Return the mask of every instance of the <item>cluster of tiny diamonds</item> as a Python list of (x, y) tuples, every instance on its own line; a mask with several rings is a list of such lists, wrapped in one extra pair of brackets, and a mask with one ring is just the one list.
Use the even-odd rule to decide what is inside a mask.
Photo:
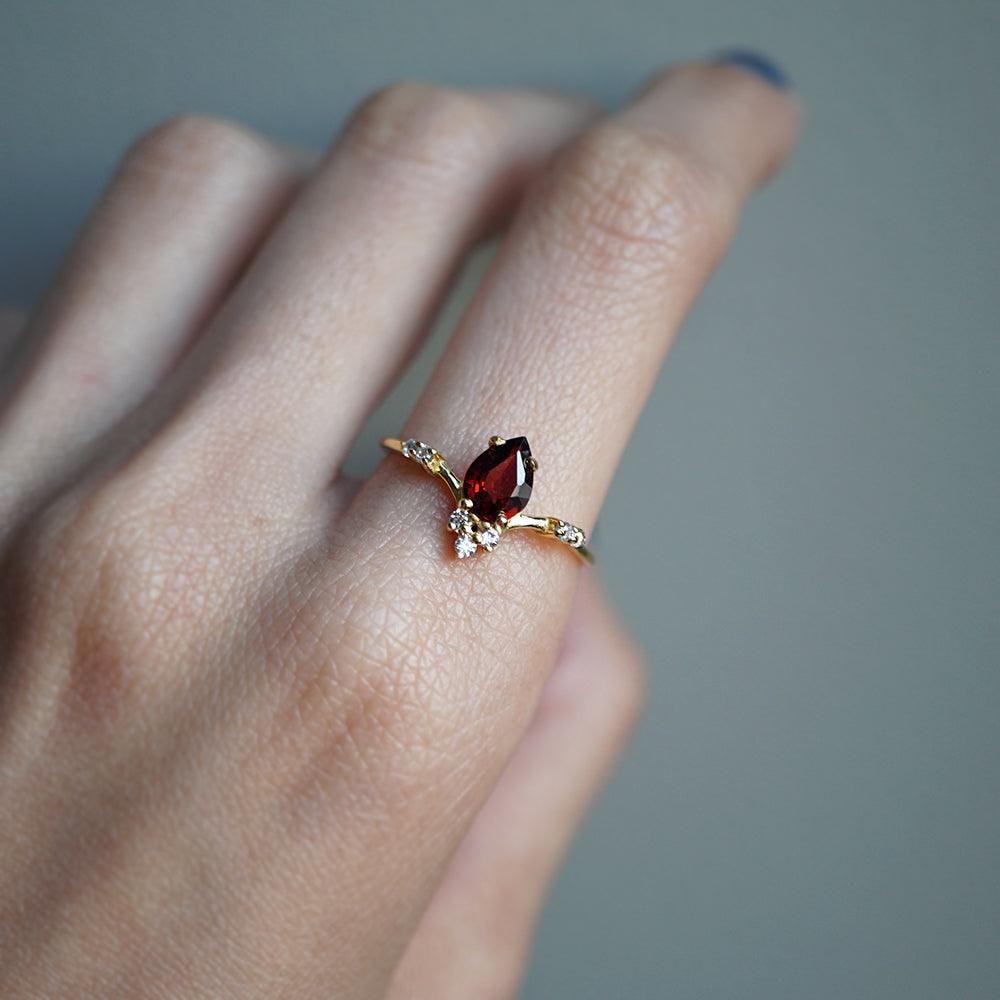
[(448, 522), (449, 529), (457, 534), (454, 545), (457, 556), (462, 559), (475, 554), (480, 546), (487, 551), (493, 551), (499, 545), (501, 537), (500, 529), (481, 520), (465, 508), (459, 507), (451, 512)]
[(586, 543), (586, 536), (584, 531), (576, 526), (564, 521), (558, 521), (554, 528), (554, 534), (556, 538), (574, 548), (578, 548)]

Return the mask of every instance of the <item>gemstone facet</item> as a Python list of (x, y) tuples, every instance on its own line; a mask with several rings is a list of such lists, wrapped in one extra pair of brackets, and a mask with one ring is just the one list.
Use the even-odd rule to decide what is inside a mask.
[(531, 493), (534, 469), (529, 445), (525, 436), (505, 440), (502, 444), (493, 444), (473, 461), (466, 474), (463, 486), (463, 494), (472, 504), (471, 510), (482, 520), (492, 523), (500, 516), (510, 518), (525, 508)]

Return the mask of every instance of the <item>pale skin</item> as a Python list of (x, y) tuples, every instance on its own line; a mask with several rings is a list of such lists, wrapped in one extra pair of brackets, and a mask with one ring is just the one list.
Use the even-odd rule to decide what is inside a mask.
[(387, 456), (367, 482), (352, 485), (336, 474), (362, 420), (411, 355), (457, 264), (479, 238), (508, 225), (501, 249), (405, 427), (383, 430), (432, 442), (461, 471), (493, 435), (527, 435), (540, 465), (529, 509), (592, 526), (631, 430), (682, 317), (728, 245), (743, 201), (785, 160), (795, 140), (800, 112), (794, 97), (739, 68), (693, 63), (658, 73), (624, 109), (607, 114), (574, 97), (528, 92), (464, 93), (421, 84), (397, 84), (366, 100), (322, 159), (291, 152), (232, 124), (198, 117), (170, 121), (140, 139), (127, 154), (28, 330), (0, 412), (0, 995), (12, 997), (508, 998), (516, 994), (544, 893), (589, 802), (603, 783), (642, 702), (643, 660), (602, 597), (593, 574), (559, 543), (515, 532), (494, 552), (456, 561), (444, 525), (450, 503), (440, 484), (397, 455)]

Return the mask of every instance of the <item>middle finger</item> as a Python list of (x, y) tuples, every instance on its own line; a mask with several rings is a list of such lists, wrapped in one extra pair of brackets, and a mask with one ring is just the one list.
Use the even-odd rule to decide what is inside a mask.
[[(492, 435), (527, 436), (540, 463), (528, 512), (590, 526), (664, 353), (685, 312), (729, 241), (742, 201), (788, 153), (796, 132), (797, 104), (787, 94), (735, 67), (692, 64), (662, 74), (626, 109), (569, 144), (523, 207), (494, 265), (408, 422), (406, 433), (436, 447), (461, 471)], [(332, 568), (340, 586), (349, 573), (369, 583), (349, 607), (366, 609), (365, 655), (384, 656), (384, 648), (411, 650), (413, 683), (445, 693), (444, 704), (422, 714), (434, 742), (451, 738), (456, 724), (462, 728), (463, 766), (480, 780), (495, 768), (479, 751), (514, 744), (550, 662), (572, 595), (576, 560), (555, 541), (506, 535), (496, 552), (480, 553), (457, 566), (444, 526), (449, 508), (423, 470), (390, 455), (357, 496), (336, 529), (340, 550)]]
[(692, 63), (663, 72), (621, 113), (598, 124), (570, 144), (524, 206), (496, 264), (407, 424), (407, 431), (462, 460), (481, 451), (489, 435), (526, 434), (541, 465), (531, 506), (582, 524), (592, 523), (625, 443), (681, 320), (730, 241), (743, 201), (789, 152), (796, 132), (797, 102), (785, 92), (736, 67)]

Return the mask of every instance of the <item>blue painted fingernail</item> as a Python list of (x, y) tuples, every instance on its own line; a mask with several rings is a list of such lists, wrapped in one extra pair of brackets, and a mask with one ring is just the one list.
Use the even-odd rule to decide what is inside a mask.
[(790, 82), (786, 74), (773, 62), (761, 54), (745, 50), (733, 49), (722, 53), (715, 59), (719, 63), (738, 67), (754, 74), (780, 89), (786, 89), (790, 86)]

